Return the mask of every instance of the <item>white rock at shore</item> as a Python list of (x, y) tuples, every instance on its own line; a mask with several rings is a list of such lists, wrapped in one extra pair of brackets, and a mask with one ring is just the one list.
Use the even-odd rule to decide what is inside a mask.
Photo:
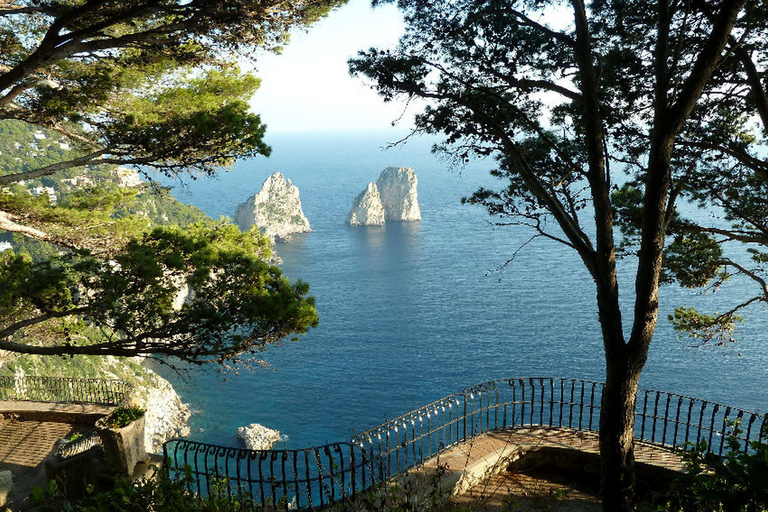
[(347, 223), (353, 226), (385, 225), (385, 212), (376, 183), (371, 182), (364, 191), (357, 196), (353, 202), (352, 208), (347, 218)]
[(142, 391), (139, 405), (146, 410), (145, 417), (145, 448), (148, 453), (161, 453), (163, 443), (173, 438), (189, 436), (190, 432), (187, 422), (191, 414), (189, 407), (183, 403), (170, 383), (166, 380), (148, 369), (150, 385), (146, 385)]
[(253, 226), (258, 226), (266, 236), (272, 240), (279, 239), (286, 241), (290, 240), (290, 236), (295, 233), (311, 232), (310, 224), (302, 210), (298, 187), (280, 173), (276, 172), (266, 179), (259, 192), (237, 207), (234, 216), (234, 221), (242, 231), (246, 231)]
[(418, 181), (415, 171), (408, 167), (388, 167), (382, 171), (376, 183), (386, 214), (386, 220), (405, 221), (415, 221), (421, 219), (417, 189)]
[(244, 442), (246, 449), (257, 450), (269, 450), (273, 444), (280, 440), (280, 435), (279, 431), (267, 428), (257, 422), (252, 424), (238, 428), (235, 435)]

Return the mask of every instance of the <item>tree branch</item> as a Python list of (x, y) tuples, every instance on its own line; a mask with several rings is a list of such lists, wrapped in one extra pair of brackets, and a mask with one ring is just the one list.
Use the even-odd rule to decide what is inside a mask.
[(723, 0), (720, 11), (714, 21), (714, 25), (687, 78), (681, 88), (676, 102), (670, 107), (666, 125), (657, 127), (672, 135), (677, 134), (699, 99), (705, 86), (720, 63), (722, 53), (727, 44), (738, 15), (747, 0)]
[[(39, 324), (52, 319), (87, 313), (88, 309), (87, 307), (81, 307), (63, 311), (49, 311), (42, 315), (16, 322), (0, 330), (0, 345), (4, 340), (10, 343), (14, 343), (5, 339), (10, 337), (14, 334), (24, 328)], [(0, 349), (1, 350), (13, 350), (11, 349)], [(23, 344), (15, 344), (19, 346)]]
[(34, 170), (0, 176), (0, 185), (6, 185), (25, 180), (38, 178), (51, 175), (61, 170), (74, 167), (78, 167), (102, 162), (95, 160), (100, 156), (106, 154), (106, 150), (100, 150), (74, 159), (53, 164)]

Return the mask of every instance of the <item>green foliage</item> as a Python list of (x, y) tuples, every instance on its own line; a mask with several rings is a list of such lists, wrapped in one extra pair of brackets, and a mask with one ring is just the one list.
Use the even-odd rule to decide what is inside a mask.
[[(0, 175), (10, 174), (46, 166), (62, 160), (66, 159), (69, 152), (60, 145), (63, 141), (61, 136), (48, 130), (42, 131), (31, 124), (12, 119), (4, 119), (0, 118)], [(45, 139), (40, 139), (35, 137), (36, 132), (44, 134)]]
[[(72, 252), (38, 263), (25, 256), (8, 253), (0, 256), (0, 312), (4, 313), (0, 326), (21, 342), (27, 337), (35, 338), (35, 331), (28, 326), (46, 328), (54, 346), (40, 352), (52, 354), (134, 355), (166, 354), (193, 363), (234, 361), (246, 354), (255, 354), (293, 334), (302, 334), (318, 323), (313, 297), (307, 297), (308, 286), (303, 282), (290, 283), (276, 267), (263, 261), (270, 256), (269, 241), (254, 231), (242, 233), (232, 224), (206, 225), (193, 224), (183, 229), (178, 227), (157, 227), (138, 239), (133, 239), (108, 262), (84, 252)], [(81, 318), (85, 326), (93, 326), (102, 336), (76, 343), (72, 325), (62, 326), (62, 319), (74, 315)]]
[(712, 315), (699, 313), (696, 309), (687, 307), (677, 307), (672, 315), (669, 315), (669, 319), (681, 337), (686, 336), (700, 340), (705, 343), (712, 342), (720, 346), (734, 341), (733, 334), (735, 327), (735, 323), (743, 321), (742, 317), (734, 314), (716, 314)]
[[(309, 0), (266, 3), (254, 0), (175, 2), (132, 0), (105, 3), (76, 0), (16, 1), (0, 9), (0, 226), (15, 233), (23, 233), (47, 244), (38, 244), (3, 235), (14, 242), (14, 250), (0, 256), (0, 299), (0, 346), (4, 350), (45, 355), (169, 355), (194, 363), (234, 361), (317, 325), (317, 314), (306, 283), (290, 283), (269, 261), (270, 244), (256, 233), (240, 234), (236, 228), (216, 224), (196, 209), (180, 205), (153, 185), (147, 190), (126, 190), (115, 186), (112, 164), (132, 164), (167, 174), (214, 174), (238, 158), (271, 153), (263, 139), (266, 127), (248, 104), (260, 81), (236, 65), (259, 50), (279, 50), (293, 28), (307, 26), (347, 0)], [(55, 199), (36, 187), (42, 183), (56, 194)], [(159, 228), (160, 224), (176, 224), (187, 228)], [(81, 176), (72, 171), (85, 168)]]
[(699, 288), (705, 286), (721, 273), (723, 265), (723, 250), (719, 243), (709, 234), (700, 232), (677, 234), (667, 246), (664, 255), (664, 263), (667, 274), (662, 275), (662, 279), (679, 282), (681, 286), (688, 288)]
[(104, 419), (103, 424), (105, 427), (112, 428), (122, 428), (144, 416), (145, 410), (138, 407), (118, 407), (112, 411), (112, 413)]
[[(269, 154), (269, 148), (263, 143), (264, 127), (258, 116), (249, 112), (248, 102), (259, 85), (258, 80), (237, 68), (236, 61), (264, 49), (276, 50), (287, 41), (291, 28), (310, 25), (347, 0), (289, 1), (274, 5), (252, 0), (232, 0), (223, 5), (209, 0), (193, 3), (159, 3), (148, 0), (129, 0), (109, 4), (64, 0), (37, 2), (22, 0), (0, 14), (0, 119), (19, 119), (39, 128), (56, 128), (72, 146), (72, 152), (52, 161), (63, 168), (100, 163), (135, 163), (172, 173), (185, 172), (194, 168), (210, 174), (239, 157)], [(11, 161), (10, 172), (34, 171), (35, 167), (18, 169)], [(41, 161), (37, 168), (49, 165)]]
[(182, 203), (172, 197), (169, 190), (158, 186), (150, 186), (137, 195), (135, 201), (116, 209), (113, 216), (118, 218), (137, 215), (147, 219), (154, 225), (177, 225), (181, 227), (196, 223), (214, 226), (215, 222), (197, 207)]
[(124, 512), (145, 512), (149, 511), (162, 512), (235, 512), (260, 510), (245, 493), (230, 493), (226, 482), (212, 480), (208, 496), (203, 498), (191, 491), (191, 476), (189, 472), (177, 479), (171, 479), (161, 471), (156, 478), (148, 478), (133, 482), (126, 478), (116, 479), (114, 490), (98, 493), (92, 492), (87, 496), (79, 500), (65, 500), (53, 480), (47, 489), (36, 488), (31, 495), (34, 501), (40, 505), (39, 512), (113, 512), (117, 510)]
[(768, 434), (768, 417), (762, 426), (764, 431), (763, 442), (755, 441), (750, 444), (750, 450), (745, 451), (738, 437), (742, 432), (738, 423), (733, 424), (731, 433), (727, 437), (727, 451), (722, 457), (707, 452), (706, 440), (683, 453), (686, 463), (686, 474), (674, 483), (662, 509), (675, 512), (765, 512), (768, 508), (768, 442), (764, 442)]

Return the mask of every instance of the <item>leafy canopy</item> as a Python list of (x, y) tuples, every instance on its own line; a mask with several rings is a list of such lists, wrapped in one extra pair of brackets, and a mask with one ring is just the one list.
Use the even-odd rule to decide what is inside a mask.
[[(276, 267), (264, 261), (269, 255), (268, 241), (254, 231), (242, 233), (232, 224), (221, 224), (212, 229), (203, 225), (159, 227), (130, 242), (109, 260), (93, 257), (87, 252), (71, 252), (36, 263), (26, 256), (7, 251), (0, 255), (0, 312), (3, 319), (0, 337), (3, 349), (21, 353), (114, 355), (163, 354), (196, 364), (238, 362), (243, 355), (256, 354), (293, 333), (303, 333), (318, 323), (313, 297), (307, 297), (308, 286), (300, 281), (292, 285)], [(40, 332), (60, 342), (42, 346), (28, 346), (26, 340)], [(97, 326), (100, 336), (92, 337), (92, 326)]]
[(248, 112), (248, 101), (258, 86), (258, 80), (237, 70), (237, 58), (252, 57), (260, 49), (277, 49), (288, 40), (289, 30), (315, 21), (346, 0), (235, 0), (224, 2), (204, 0), (181, 2), (173, 0), (13, 0), (0, 3), (0, 119), (16, 119), (64, 133), (77, 147), (79, 156), (32, 174), (0, 177), (1, 184), (52, 173), (60, 169), (92, 163), (131, 163), (175, 173), (192, 168), (209, 173), (239, 157), (270, 153), (263, 141), (264, 127), (257, 115)]
[[(416, 131), (443, 135), (445, 148), (461, 159), (491, 156), (499, 163), (493, 174), (502, 180), (498, 189), (481, 189), (467, 200), (485, 207), (500, 223), (528, 226), (536, 236), (555, 240), (575, 250), (594, 281), (606, 366), (600, 421), (603, 510), (634, 511), (634, 411), (637, 389), (658, 321), (660, 284), (674, 280), (687, 287), (717, 286), (735, 274), (751, 285), (752, 298), (727, 306), (727, 313), (707, 316), (691, 310), (679, 311), (677, 327), (707, 338), (729, 339), (736, 312), (752, 303), (768, 302), (765, 268), (768, 225), (767, 162), (763, 160), (768, 113), (766, 45), (768, 41), (767, 3), (742, 0), (566, 0), (398, 0), (408, 29), (395, 50), (369, 49), (350, 61), (351, 72), (369, 79), (386, 101), (396, 97), (427, 100), (428, 104), (415, 118)], [(627, 273), (617, 271), (625, 255), (634, 256)], [(620, 276), (629, 274), (633, 281), (620, 283)], [(626, 292), (634, 302), (627, 312)]]
[[(17, 250), (0, 253), (0, 349), (33, 354), (167, 355), (192, 363), (232, 363), (317, 324), (317, 314), (305, 283), (292, 283), (272, 264), (269, 244), (256, 233), (241, 233), (234, 227), (208, 221), (183, 228), (160, 226), (146, 214), (158, 204), (145, 193), (116, 187), (105, 179), (107, 164), (133, 164), (150, 181), (153, 171), (174, 176), (214, 174), (240, 158), (269, 155), (270, 149), (263, 140), (266, 127), (248, 105), (260, 82), (238, 65), (255, 59), (261, 51), (277, 51), (287, 42), (291, 29), (307, 27), (347, 0), (0, 0), (0, 230), (7, 231)], [(50, 193), (30, 194), (37, 185), (47, 186)], [(63, 185), (64, 181), (83, 178), (85, 185)], [(30, 239), (54, 245), (33, 245)], [(177, 208), (173, 215), (188, 215)], [(19, 140), (34, 133), (33, 140)]]

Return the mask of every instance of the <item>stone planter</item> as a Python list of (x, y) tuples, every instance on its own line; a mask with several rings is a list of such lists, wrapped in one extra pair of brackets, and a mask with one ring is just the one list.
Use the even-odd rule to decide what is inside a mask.
[(138, 462), (145, 461), (147, 457), (145, 449), (145, 417), (143, 416), (126, 426), (119, 428), (106, 427), (102, 421), (97, 422), (97, 426), (104, 448), (107, 467), (124, 475), (131, 476)]

